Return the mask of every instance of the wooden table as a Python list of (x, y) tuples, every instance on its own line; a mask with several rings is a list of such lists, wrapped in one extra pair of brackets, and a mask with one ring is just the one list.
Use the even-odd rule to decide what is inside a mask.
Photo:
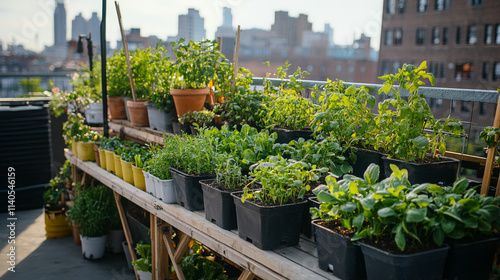
[[(65, 157), (75, 166), (113, 190), (115, 194), (130, 250), (133, 250), (131, 237), (121, 204), (121, 197), (128, 199), (147, 211), (151, 214), (151, 236), (153, 256), (153, 279), (164, 279), (167, 272), (170, 258), (174, 267), (178, 268), (180, 260), (191, 238), (196, 240), (242, 268), (243, 272), (239, 279), (252, 279), (256, 276), (263, 279), (338, 279), (330, 273), (323, 271), (318, 267), (317, 252), (315, 243), (307, 239), (302, 238), (297, 246), (290, 247), (274, 250), (260, 250), (252, 244), (239, 238), (237, 231), (228, 231), (220, 228), (205, 219), (203, 211), (191, 212), (176, 204), (166, 204), (147, 193), (127, 183), (113, 174), (101, 168), (95, 162), (84, 162), (72, 155), (71, 151), (65, 150)], [(161, 229), (166, 224), (179, 230), (183, 233), (176, 248), (173, 248), (171, 241)]]

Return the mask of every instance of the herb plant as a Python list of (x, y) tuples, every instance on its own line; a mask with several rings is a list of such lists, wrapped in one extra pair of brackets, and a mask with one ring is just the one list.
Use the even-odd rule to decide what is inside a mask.
[(141, 257), (134, 261), (132, 261), (132, 265), (138, 270), (142, 271), (151, 272), (152, 270), (152, 254), (151, 245), (140, 242), (136, 246), (136, 252)]

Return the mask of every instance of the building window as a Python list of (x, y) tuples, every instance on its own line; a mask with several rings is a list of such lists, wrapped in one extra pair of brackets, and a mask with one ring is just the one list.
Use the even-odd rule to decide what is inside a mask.
[(440, 28), (438, 27), (433, 27), (432, 32), (432, 43), (433, 45), (437, 45), (440, 44)]
[(392, 30), (386, 30), (385, 33), (385, 39), (384, 44), (385, 46), (389, 46), (392, 45), (393, 38), (392, 34)]
[(337, 65), (336, 67), (336, 71), (340, 73), (342, 70), (342, 66), (341, 65)]
[(416, 44), (419, 45), (423, 45), (425, 44), (426, 30), (421, 28), (418, 28), (416, 34)]
[(486, 115), (486, 107), (487, 107), (486, 103), (482, 102), (481, 101), (479, 108), (480, 106), (479, 114), (482, 115)]
[(469, 25), (467, 31), (467, 44), (472, 45), (474, 45), (477, 41), (477, 27), (473, 25)]
[(366, 71), (366, 67), (365, 66), (361, 66), (360, 69), (360, 73), (365, 73)]
[(467, 80), (471, 79), (473, 68), (473, 64), (471, 63), (464, 63), (462, 64), (456, 64), (455, 69), (455, 77), (457, 81), (466, 80)]
[(478, 5), (483, 3), (485, 1), (483, 0), (471, 0), (471, 4), (474, 5)]
[(438, 109), (442, 107), (442, 99), (436, 99), (436, 104), (435, 104)]
[(418, 6), (417, 8), (418, 12), (425, 12), (427, 10), (428, 0), (418, 0)]
[(400, 67), (400, 62), (398, 61), (394, 61), (392, 64), (392, 73), (395, 74), (393, 73), (398, 73), (398, 71)]
[(442, 36), (442, 43), (443, 45), (447, 45), (448, 43), (448, 28), (444, 27), (443, 29)]
[(500, 80), (500, 62), (496, 62), (494, 65), (493, 80), (496, 80), (494, 81)]
[(381, 74), (381, 75), (385, 75), (390, 74), (389, 71), (389, 62), (387, 61), (382, 61)]
[(389, 14), (395, 14), (396, 4), (396, 0), (387, 0), (386, 12)]
[(451, 100), (450, 107), (450, 111), (453, 113), (455, 110), (456, 105), (456, 101), (455, 100)]
[(488, 45), (492, 44), (493, 40), (493, 25), (489, 24), (485, 25), (485, 31), (484, 40), (484, 44)]
[(495, 38), (495, 42), (496, 44), (500, 44), (500, 24), (497, 24), (496, 27)]
[(399, 13), (405, 13), (406, 5), (406, 0), (399, 0), (398, 5), (398, 9)]
[(470, 112), (470, 110), (469, 110), (467, 102), (463, 101), (461, 103), (461, 112), (464, 113)]
[(444, 10), (449, 8), (450, 1), (448, 0), (436, 0), (435, 5), (435, 10)]
[(402, 29), (400, 28), (398, 28), (394, 30), (394, 39), (393, 44), (396, 45), (402, 45)]
[(489, 74), (490, 70), (490, 66), (489, 62), (483, 62), (482, 74), (482, 78), (485, 80), (488, 80), (489, 78), (490, 72)]
[(456, 42), (457, 46), (459, 44), (461, 44), (461, 27), (458, 26), (456, 30)]
[(444, 63), (440, 63), (439, 72), (439, 78), (445, 78), (445, 67)]

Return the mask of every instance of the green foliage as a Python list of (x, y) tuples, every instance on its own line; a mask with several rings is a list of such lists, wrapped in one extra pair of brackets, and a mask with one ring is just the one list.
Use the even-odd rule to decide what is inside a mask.
[(184, 39), (181, 39), (177, 42), (172, 42), (173, 50), (175, 56), (175, 60), (172, 65), (173, 69), (173, 75), (172, 88), (178, 88), (182, 89), (191, 88), (195, 89), (208, 87), (210, 81), (218, 81), (224, 84), (218, 86), (220, 89), (227, 88), (224, 83), (229, 83), (229, 78), (232, 74), (231, 70), (230, 63), (218, 49), (216, 41), (206, 40), (198, 42), (191, 40), (188, 44), (184, 44)]
[(105, 138), (100, 141), (99, 142), (99, 148), (102, 149), (110, 151), (114, 151), (119, 149), (122, 145), (122, 143), (119, 136), (115, 136), (110, 138)]
[(238, 161), (227, 154), (222, 153), (217, 155), (217, 164), (215, 172), (216, 174), (216, 182), (224, 184), (225, 187), (229, 189), (240, 189), (248, 183), (246, 177), (242, 173), (242, 168), (239, 166)]
[(63, 125), (63, 137), (67, 145), (70, 145), (74, 139), (80, 137), (80, 135), (84, 135), (90, 132), (90, 127), (85, 125), (84, 122), (84, 118), (79, 114), (69, 114), (67, 120)]
[[(452, 119), (435, 120), (430, 109), (425, 100), (425, 96), (418, 93), (419, 87), (425, 84), (424, 80), (428, 80), (434, 86), (434, 78), (432, 74), (424, 72), (427, 67), (425, 60), (419, 67), (405, 64), (396, 74), (385, 75), (379, 78), (385, 81), (383, 87), (379, 90), (379, 94), (384, 92), (393, 95), (394, 99), (387, 99), (379, 104), (379, 114), (375, 118), (377, 129), (375, 143), (376, 147), (380, 147), (392, 157), (398, 158), (407, 161), (415, 161), (422, 160), (430, 147), (432, 153), (436, 158), (436, 149), (441, 152), (446, 150), (445, 140), (448, 135), (443, 132), (449, 132), (453, 136), (457, 136), (464, 132), (460, 121)], [(409, 96), (406, 101), (401, 95), (403, 89), (409, 92)], [(428, 126), (433, 130), (429, 133), (425, 131)], [(394, 86), (397, 82), (399, 86)]]
[(58, 176), (57, 176), (50, 180), (50, 181), (48, 186), (46, 186), (45, 191), (43, 195), (43, 199), (45, 207), (45, 208), (50, 210), (55, 208), (59, 208), (65, 206), (62, 201), (61, 196), (65, 194), (66, 193), (66, 189), (60, 177)]
[(183, 257), (181, 263), (181, 268), (186, 280), (227, 280), (228, 276), (224, 274), (225, 272), (222, 266), (216, 262), (212, 261), (200, 254), (191, 254)]
[(243, 87), (239, 87), (238, 92), (233, 94), (229, 94), (225, 95), (226, 101), (217, 105), (214, 111), (221, 115), (222, 120), (226, 121), (229, 125), (240, 125), (247, 124), (253, 127), (264, 127), (264, 121), (267, 114), (267, 107), (263, 105), (271, 102), (271, 98), (267, 95), (259, 91), (250, 89)]
[(161, 180), (165, 180), (172, 179), (171, 173), (170, 171), (170, 167), (173, 163), (176, 156), (174, 149), (168, 146), (175, 143), (167, 140), (163, 149), (157, 148), (152, 149), (151, 153), (150, 158), (145, 165), (144, 168), (145, 171), (160, 179)]
[(135, 269), (142, 271), (151, 272), (152, 270), (152, 254), (151, 245), (147, 244), (143, 244), (142, 242), (136, 245), (136, 252), (141, 257), (134, 261), (132, 261), (132, 265), (133, 265)]
[(198, 175), (215, 174), (216, 151), (216, 146), (215, 139), (203, 134), (195, 136), (184, 135), (184, 138), (177, 135), (170, 137), (164, 137), (164, 145), (170, 147), (172, 152), (175, 156), (172, 166), (186, 173), (193, 175)]
[(195, 125), (195, 124), (200, 127), (205, 127), (212, 126), (214, 123), (215, 118), (215, 114), (213, 111), (203, 110), (201, 111), (190, 111), (186, 113), (179, 118), (179, 122), (182, 124), (187, 125)]
[(113, 214), (113, 209), (117, 209), (115, 203), (111, 189), (105, 186), (94, 186), (96, 187), (87, 188), (79, 190), (73, 201), (74, 201), (74, 206), (69, 211), (69, 216), (71, 220), (75, 222), (75, 224), (79, 225), (79, 232), (82, 236), (89, 237), (99, 237), (104, 235), (111, 229)]
[(500, 149), (496, 146), (498, 146), (498, 135), (500, 135), (500, 128), (489, 127), (485, 127), (481, 133), (480, 135), (480, 139), (484, 141), (486, 143), (486, 147), (488, 148), (492, 148), (496, 147), (495, 151), (497, 156), (496, 163), (498, 165), (500, 165), (500, 157), (498, 157), (500, 153)]
[(24, 78), (26, 79), (21, 79), (19, 82), (19, 86), (21, 86), (27, 93), (30, 92), (41, 92), (44, 90), (40, 87), (41, 81), (42, 83), (42, 78)]
[(320, 174), (326, 172), (328, 168), (319, 168), (304, 162), (286, 159), (279, 155), (270, 157), (266, 160), (259, 161), (259, 164), (251, 170), (250, 176), (255, 177), (254, 182), (259, 182), (263, 187), (259, 190), (254, 190), (247, 188), (244, 189), (244, 193), (242, 199), (243, 203), (247, 199), (253, 199), (275, 205), (282, 205), (290, 203), (294, 203), (304, 198), (304, 194), (310, 190), (310, 183), (320, 180)]
[(72, 181), (72, 168), (71, 164), (69, 160), (66, 160), (64, 163), (63, 167), (61, 168), (59, 173), (61, 178), (64, 180), (71, 181)]

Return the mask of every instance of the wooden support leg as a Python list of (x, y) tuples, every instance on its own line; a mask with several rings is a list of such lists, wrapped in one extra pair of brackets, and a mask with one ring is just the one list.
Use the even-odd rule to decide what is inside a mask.
[[(167, 278), (169, 269), (169, 259), (168, 254), (162, 240), (163, 233), (162, 228), (163, 221), (162, 221), (152, 214), (151, 216), (154, 217), (151, 221), (151, 228), (152, 232), (151, 237), (152, 244), (155, 244), (154, 247), (152, 262), (153, 270), (153, 279), (162, 280)], [(154, 235), (153, 232), (153, 227), (154, 229)]]
[(253, 273), (247, 270), (244, 270), (238, 279), (239, 280), (250, 280), (254, 279), (254, 277)]
[[(135, 244), (133, 242), (131, 233), (128, 224), (123, 207), (122, 203), (121, 202), (121, 197), (117, 192), (113, 191), (114, 196), (117, 206), (119, 214), (122, 224), (125, 236), (128, 246), (132, 261), (138, 260), (134, 249), (135, 248)], [(137, 273), (137, 271), (134, 267), (135, 276), (136, 274), (136, 279), (140, 279)]]
[(185, 278), (180, 265), (180, 262), (184, 253), (189, 247), (189, 243), (191, 239), (188, 235), (183, 234), (181, 237), (176, 249), (174, 247), (170, 235), (171, 231), (167, 234), (163, 233), (163, 240), (167, 249), (168, 254), (176, 271), (176, 275), (179, 280), (185, 280)]
[(150, 231), (151, 249), (152, 257), (151, 261), (152, 267), (152, 280), (156, 280), (161, 278), (157, 278), (157, 268), (158, 270), (157, 261), (157, 257), (158, 259), (157, 252), (157, 248), (158, 244), (156, 243), (156, 239), (155, 237), (157, 233), (156, 218), (156, 216), (151, 213), (150, 216)]
[(85, 186), (87, 179), (87, 175), (88, 177), (87, 173), (84, 172), (82, 177), (81, 180), (81, 185), (84, 186)]

